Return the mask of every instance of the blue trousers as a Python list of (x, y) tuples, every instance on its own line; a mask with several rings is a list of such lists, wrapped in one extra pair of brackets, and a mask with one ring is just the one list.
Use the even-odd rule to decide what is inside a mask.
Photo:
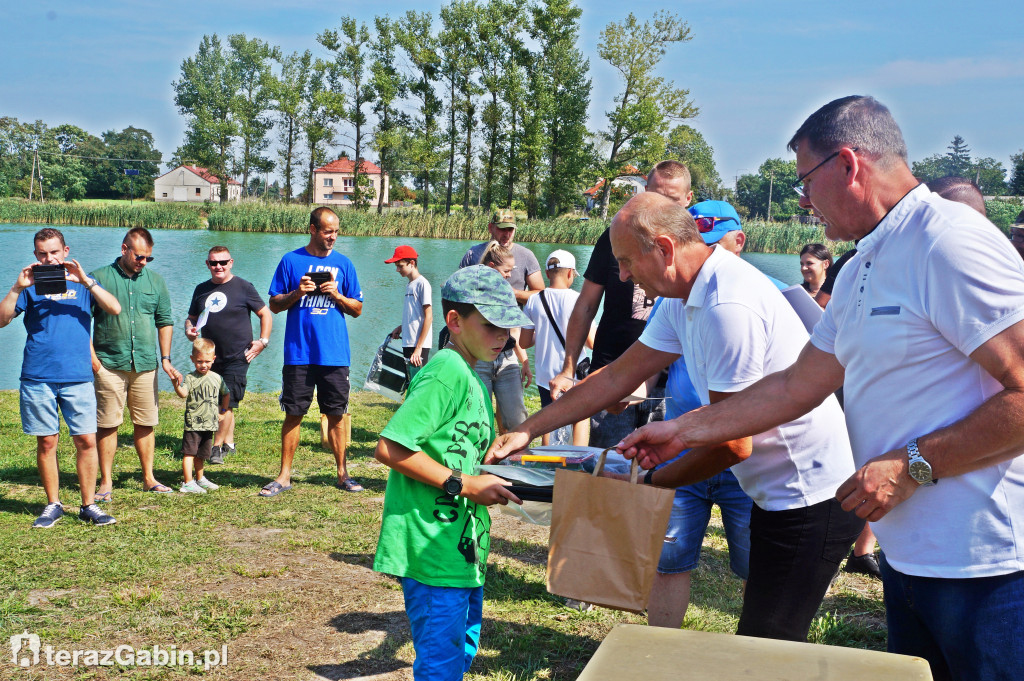
[(467, 588), (430, 586), (404, 576), (401, 580), (416, 656), (413, 665), (414, 681), (459, 681), (469, 669), (478, 649), (482, 619), (483, 587)]
[(885, 561), (883, 553), (879, 562), (882, 574), (888, 631), (888, 651), (921, 657), (929, 661), (934, 681), (1008, 681), (1024, 677), (1024, 571), (989, 577), (955, 579), (912, 576), (898, 572)]

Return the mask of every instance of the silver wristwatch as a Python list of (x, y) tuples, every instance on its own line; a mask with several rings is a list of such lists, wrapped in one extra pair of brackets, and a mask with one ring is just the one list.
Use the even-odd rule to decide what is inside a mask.
[(264, 347), (264, 348), (268, 346), (269, 344), (269, 339), (264, 337), (260, 337), (258, 340)]
[(909, 466), (909, 474), (920, 486), (931, 486), (937, 482), (933, 477), (932, 467), (922, 456), (919, 451), (917, 444), (917, 438), (913, 438), (906, 446), (908, 452)]

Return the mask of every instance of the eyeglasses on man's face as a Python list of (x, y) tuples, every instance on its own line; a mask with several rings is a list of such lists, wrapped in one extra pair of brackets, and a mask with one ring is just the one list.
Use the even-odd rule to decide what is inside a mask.
[[(792, 186), (793, 190), (802, 198), (808, 198), (804, 182), (812, 173), (841, 154), (842, 148), (832, 153), (811, 169), (797, 178), (797, 182)], [(860, 148), (855, 147), (851, 148), (851, 152), (857, 152)]]

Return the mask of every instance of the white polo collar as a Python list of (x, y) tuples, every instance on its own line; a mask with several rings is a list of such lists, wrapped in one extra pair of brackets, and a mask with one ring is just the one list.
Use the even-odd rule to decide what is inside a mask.
[(887, 214), (871, 232), (860, 240), (857, 245), (857, 251), (866, 257), (874, 254), (888, 238), (892, 234), (897, 230), (930, 192), (926, 185), (922, 183), (906, 194)]
[(689, 296), (685, 301), (685, 308), (698, 308), (702, 307), (712, 277), (722, 261), (728, 257), (737, 257), (716, 243), (713, 247), (712, 253), (703, 264), (696, 277)]

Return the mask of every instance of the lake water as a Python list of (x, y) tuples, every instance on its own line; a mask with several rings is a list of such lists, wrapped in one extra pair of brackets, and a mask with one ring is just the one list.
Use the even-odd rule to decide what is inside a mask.
[[(364, 313), (357, 319), (347, 318), (353, 359), (351, 372), (353, 387), (361, 387), (374, 354), (388, 332), (400, 323), (406, 280), (395, 272), (394, 266), (383, 263), (400, 243), (413, 246), (420, 255), (420, 271), (432, 283), (435, 339), (441, 324), (440, 289), (473, 241), (414, 238), (364, 237), (339, 237), (334, 249), (353, 259), (364, 295)], [(170, 291), (174, 318), (176, 322), (171, 361), (182, 372), (192, 369), (189, 359), (190, 346), (181, 327), (195, 286), (210, 277), (204, 262), (210, 246), (227, 245), (234, 260), (233, 273), (252, 282), (264, 300), (278, 260), (286, 252), (308, 244), (308, 235), (219, 232), (200, 230), (152, 230), (155, 242), (153, 253), (156, 259), (148, 266), (163, 275)], [(59, 226), (71, 251), (69, 257), (77, 259), (88, 272), (118, 258), (125, 228)], [(0, 290), (7, 292), (21, 269), (33, 262), (32, 235), (45, 225), (0, 224)], [(281, 389), (282, 341), (286, 315), (275, 315), (270, 346), (250, 365), (248, 390), (269, 392)], [(0, 360), (0, 389), (18, 389), (25, 333), (21, 318), (17, 318), (0, 332), (0, 344), (7, 349)], [(768, 274), (790, 284), (801, 281), (797, 255), (747, 254), (743, 257)], [(542, 261), (555, 247), (567, 250), (577, 258), (577, 270), (585, 272), (592, 246), (523, 243)], [(161, 390), (172, 390), (166, 375), (159, 371)], [(573, 287), (578, 290), (583, 281), (580, 276)], [(253, 315), (254, 331), (259, 332)]]

